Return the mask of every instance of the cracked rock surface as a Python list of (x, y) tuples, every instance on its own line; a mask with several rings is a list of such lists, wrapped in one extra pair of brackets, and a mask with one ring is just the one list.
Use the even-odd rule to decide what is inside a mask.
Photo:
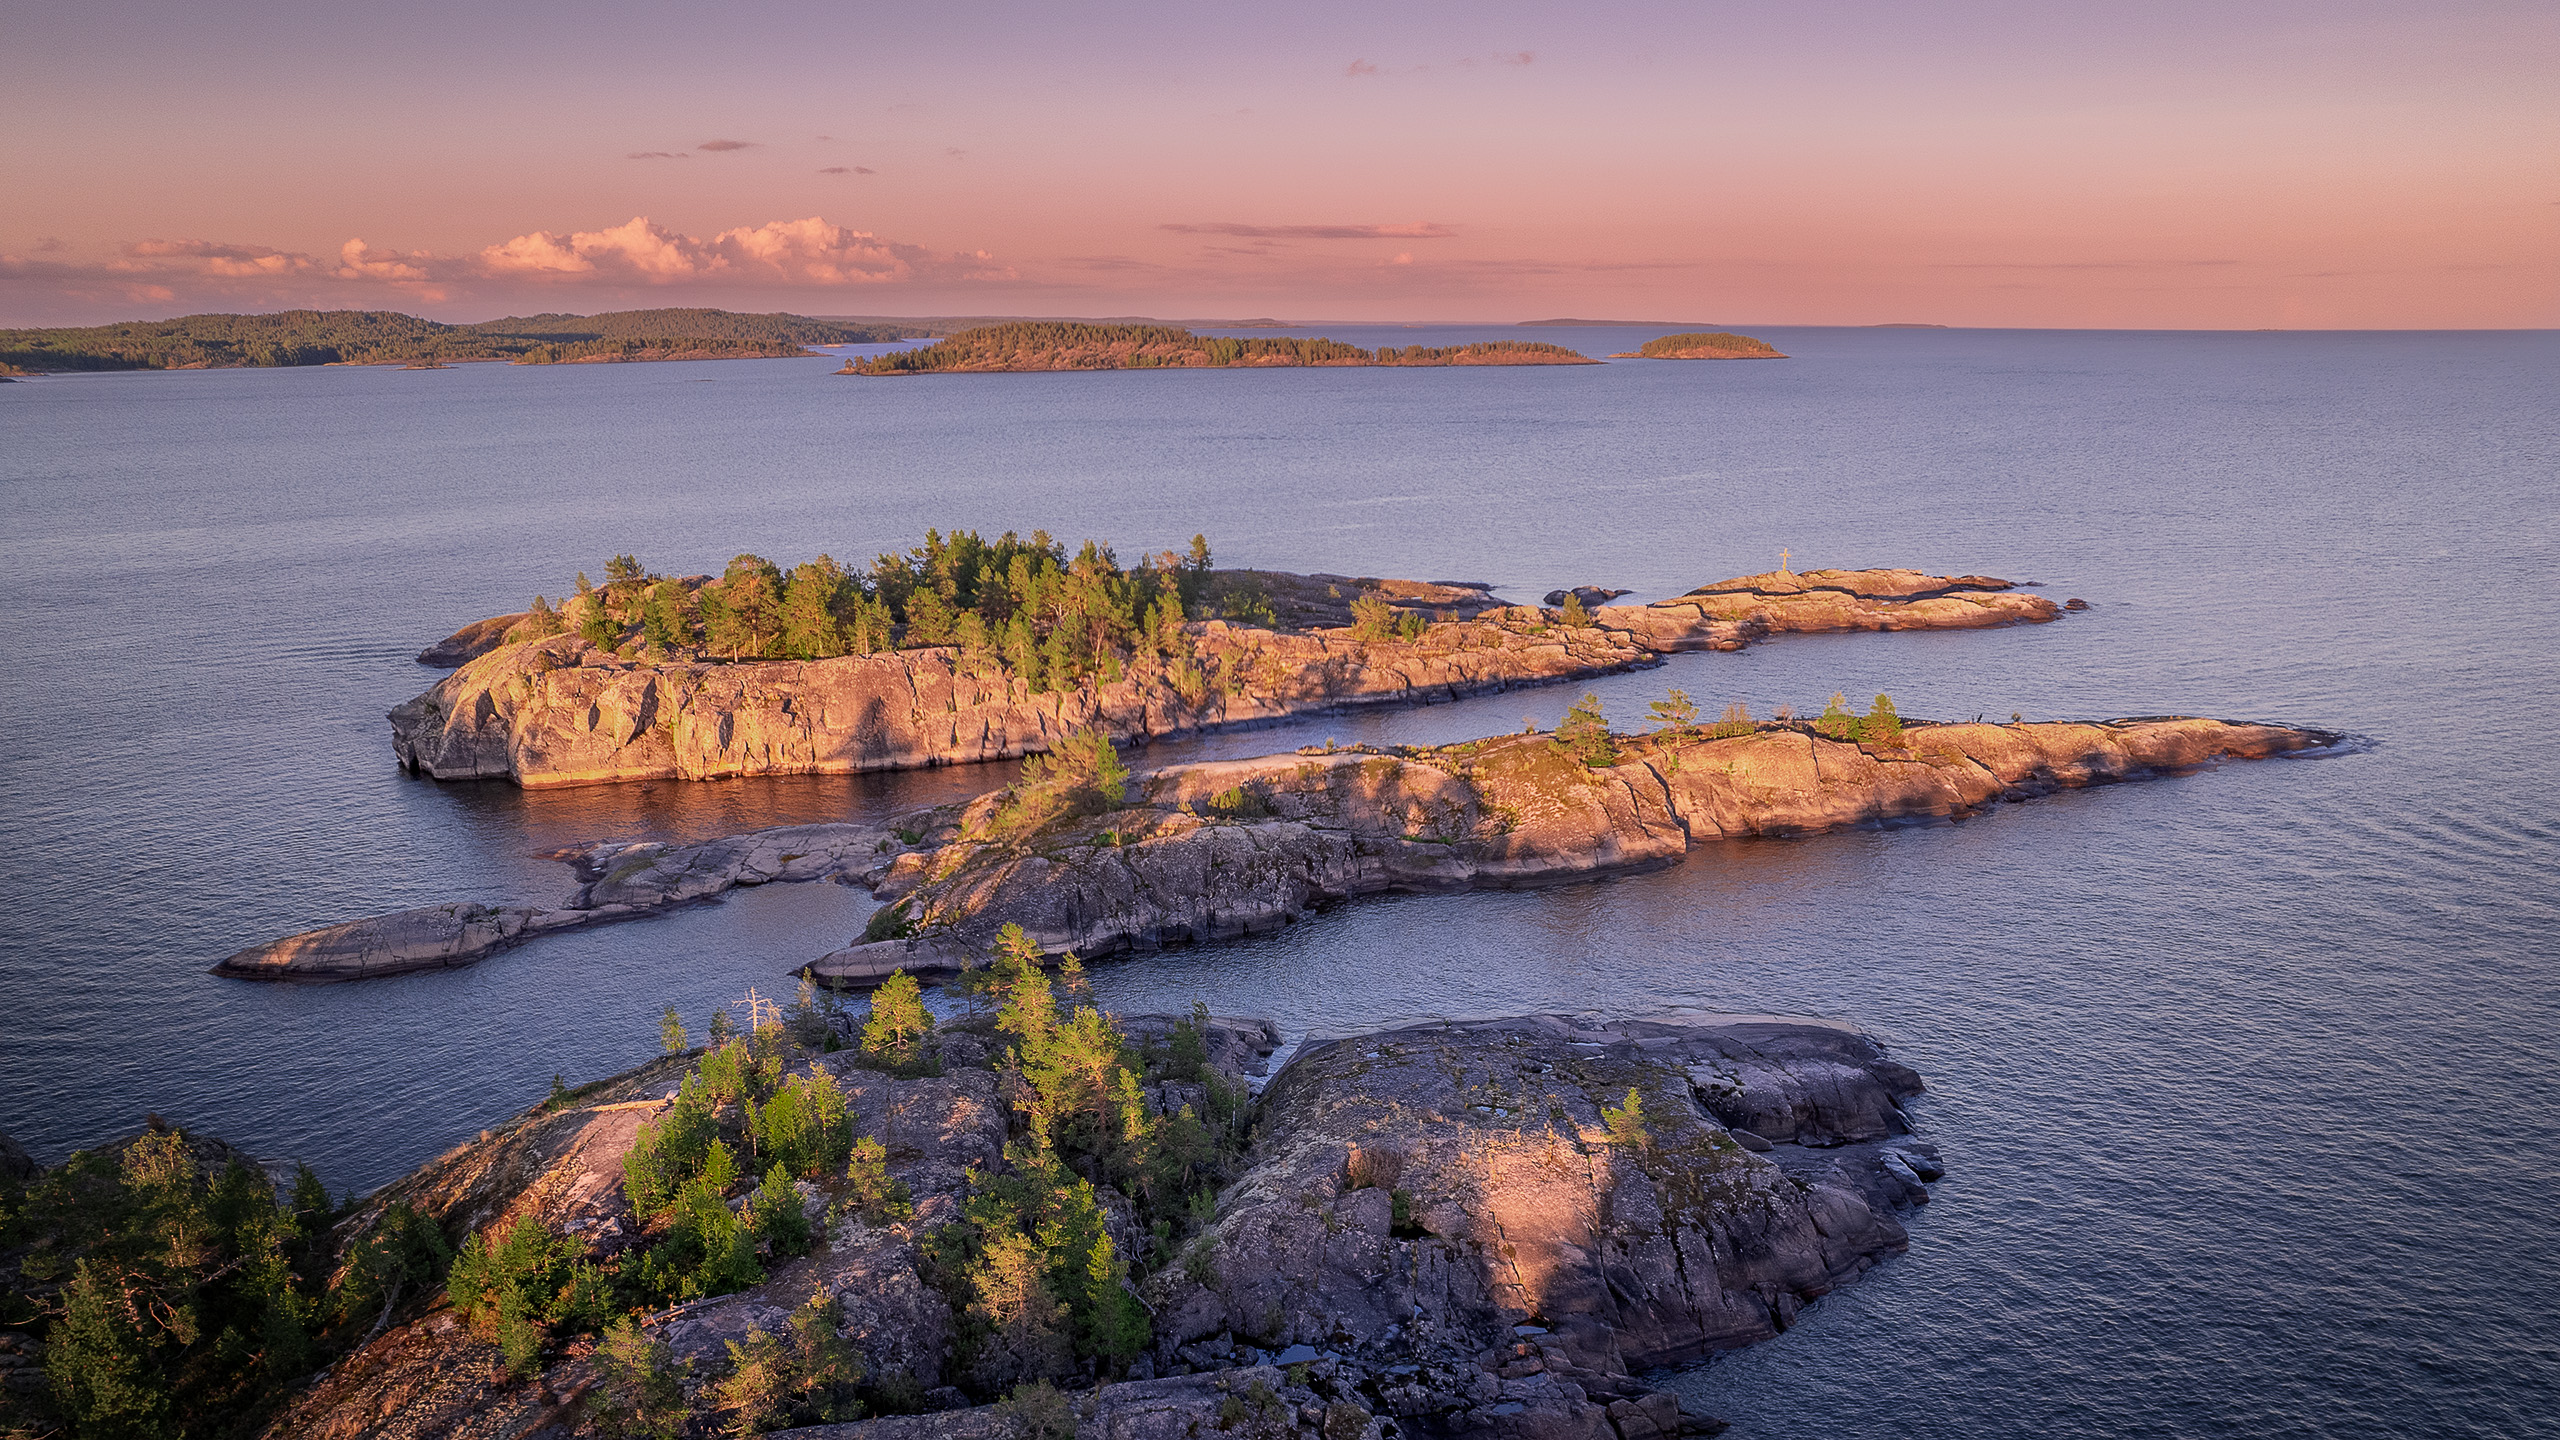
[[(808, 661), (629, 660), (567, 635), (480, 652), (428, 691), (390, 711), (394, 748), (403, 766), (442, 779), (506, 777), (530, 787), (634, 780), (872, 771), (1008, 758), (1047, 750), (1059, 736), (1095, 724), (1122, 740), (1173, 735), (1347, 706), (1432, 702), (1649, 666), (1680, 650), (1735, 650), (1777, 632), (1987, 627), (2056, 619), (2060, 607), (1993, 577), (1936, 577), (1886, 569), (1744, 577), (1648, 606), (1600, 606), (1589, 626), (1563, 627), (1536, 609), (1486, 606), (1478, 590), (1369, 581), (1437, 619), (1416, 639), (1360, 640), (1344, 627), (1285, 632), (1211, 621), (1187, 626), (1194, 655), (1187, 668), (1137, 659), (1122, 679), (1063, 693), (1035, 693), (999, 669), (947, 647)], [(1330, 602), (1311, 602), (1300, 618), (1331, 621)]]

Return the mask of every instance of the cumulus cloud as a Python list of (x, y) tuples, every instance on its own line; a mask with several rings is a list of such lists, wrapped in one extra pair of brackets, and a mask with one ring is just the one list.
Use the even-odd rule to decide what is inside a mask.
[(1007, 282), (1019, 277), (987, 251), (947, 252), (884, 238), (814, 217), (772, 222), (697, 237), (640, 217), (603, 230), (531, 231), (464, 255), (397, 250), (350, 238), (333, 256), (195, 238), (135, 240), (100, 262), (0, 254), (0, 279), (55, 296), (162, 304), (185, 294), (190, 301), (282, 305), (446, 300), (468, 294), (520, 293), (525, 289), (828, 289), (910, 282)]
[(745, 141), (730, 139), (713, 139), (700, 144), (695, 148), (700, 151), (718, 153), (731, 152), (751, 148), (756, 148), (759, 142)]
[(1452, 226), (1425, 222), (1397, 225), (1257, 225), (1228, 222), (1166, 223), (1158, 228), (1171, 232), (1273, 240), (1437, 239), (1455, 237), (1459, 232)]
[(890, 283), (931, 275), (944, 278), (995, 278), (987, 252), (944, 256), (914, 245), (891, 242), (814, 217), (727, 230), (706, 238), (685, 235), (638, 216), (619, 227), (566, 234), (539, 230), (484, 249), (477, 258), (480, 270), (489, 276), (619, 282), (624, 284), (743, 283), (822, 287)]

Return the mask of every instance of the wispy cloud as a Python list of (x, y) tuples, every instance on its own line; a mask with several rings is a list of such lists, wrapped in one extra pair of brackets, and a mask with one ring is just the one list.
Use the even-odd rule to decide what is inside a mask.
[(829, 175), (843, 175), (847, 174), (870, 175), (877, 173), (872, 168), (860, 166), (831, 166), (820, 169), (817, 173)]
[(713, 139), (699, 144), (695, 147), (698, 151), (717, 153), (733, 152), (758, 147), (759, 142), (724, 139)]
[(682, 160), (690, 158), (689, 154), (682, 152), (656, 151), (630, 152), (626, 158), (634, 160), (672, 159)]
[(2234, 259), (2174, 259), (2168, 260), (2133, 261), (2000, 262), (1938, 262), (1928, 268), (1940, 269), (2021, 270), (2131, 270), (2172, 268), (2229, 267), (2242, 263)]
[(1426, 222), (1396, 225), (1258, 225), (1230, 222), (1164, 223), (1159, 228), (1168, 232), (1273, 240), (1439, 239), (1456, 237), (1458, 230), (1448, 225)]
[(1344, 77), (1352, 79), (1429, 73), (1439, 69), (1471, 70), (1485, 67), (1524, 67), (1534, 64), (1537, 57), (1534, 51), (1521, 50), (1480, 55), (1471, 55), (1444, 62), (1419, 64), (1390, 69), (1363, 58), (1354, 58), (1343, 70)]

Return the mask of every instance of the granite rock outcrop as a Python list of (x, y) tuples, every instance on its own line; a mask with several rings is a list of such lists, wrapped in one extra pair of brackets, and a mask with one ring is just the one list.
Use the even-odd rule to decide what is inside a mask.
[[(1189, 1241), (1132, 1277), (1153, 1322), (1135, 1361), (1059, 1401), (1078, 1436), (1146, 1440), (1668, 1440), (1720, 1429), (1647, 1381), (1646, 1372), (1779, 1334), (1812, 1302), (1910, 1245), (1899, 1212), (1926, 1202), (1941, 1163), (1906, 1111), (1922, 1082), (1861, 1032), (1832, 1022), (1729, 1015), (1626, 1020), (1540, 1014), (1306, 1041), (1253, 1104), (1251, 1146)], [(1020, 1440), (1019, 1408), (971, 1403), (954, 1368), (958, 1323), (946, 1290), (928, 1280), (931, 1237), (961, 1215), (973, 1178), (1004, 1173), (1014, 1120), (993, 1035), (962, 1028), (942, 1035), (943, 1075), (905, 1080), (854, 1067), (845, 1052), (794, 1059), (831, 1072), (913, 1199), (912, 1214), (874, 1224), (826, 1210), (812, 1254), (774, 1264), (762, 1284), (644, 1315), (642, 1332), (692, 1368), (684, 1391), (696, 1427), (722, 1418), (707, 1381), (727, 1369), (730, 1342), (773, 1332), (811, 1295), (833, 1299), (838, 1335), (918, 1413), (775, 1433), (811, 1440)], [(672, 1056), (519, 1116), (367, 1199), (334, 1237), (349, 1254), (400, 1205), (455, 1239), (521, 1219), (575, 1239), (591, 1262), (609, 1262), (646, 1242), (619, 1184), (621, 1160), (688, 1062)], [(383, 1331), (301, 1393), (267, 1433), (276, 1440), (597, 1434), (598, 1361), (586, 1341), (556, 1347), (523, 1379), (438, 1296), (397, 1301)], [(1211, 1022), (1208, 1062), (1230, 1085), (1266, 1068), (1279, 1036), (1261, 1021)], [(1122, 1024), (1138, 1043), (1161, 1039), (1173, 1022), (1145, 1016)], [(1189, 1094), (1169, 1083), (1151, 1108)]]
[(807, 972), (832, 984), (872, 985), (894, 970), (945, 975), (987, 948), (1003, 925), (1018, 925), (1045, 950), (1093, 955), (1236, 936), (1286, 923), (1317, 905), (1369, 893), (1534, 886), (1675, 863), (1700, 839), (1804, 835), (1845, 826), (1962, 815), (1998, 801), (2329, 746), (2339, 737), (2314, 730), (2180, 718), (2095, 723), (1911, 725), (1896, 744), (1852, 744), (1790, 723), (1728, 738), (1629, 742), (1615, 764), (1589, 767), (1540, 734), (1505, 736), (1448, 747), (1308, 753), (1174, 767), (1138, 776), (1129, 806), (1024, 838), (996, 833), (997, 796), (945, 812), (927, 847), (895, 857), (871, 881), (877, 895), (905, 907), (906, 934), (856, 943), (817, 959)]
[(944, 647), (817, 660), (724, 662), (698, 657), (651, 662), (601, 650), (572, 634), (496, 647), (390, 713), (395, 753), (405, 768), (442, 779), (510, 778), (527, 787), (776, 774), (850, 773), (1013, 758), (1049, 749), (1062, 734), (1097, 725), (1124, 742), (1258, 723), (1337, 708), (1434, 702), (1651, 666), (1672, 652), (1738, 649), (1774, 633), (1980, 627), (2049, 621), (2062, 613), (2053, 603), (1986, 576), (1949, 579), (1886, 569), (1745, 577), (1644, 606), (1600, 606), (1587, 626), (1564, 627), (1545, 611), (1416, 598), (1407, 606), (1451, 610), (1410, 639), (1362, 639), (1343, 627), (1286, 632), (1209, 620), (1186, 627), (1192, 655), (1171, 661), (1132, 659), (1121, 679), (1064, 692), (1035, 692), (989, 657)]

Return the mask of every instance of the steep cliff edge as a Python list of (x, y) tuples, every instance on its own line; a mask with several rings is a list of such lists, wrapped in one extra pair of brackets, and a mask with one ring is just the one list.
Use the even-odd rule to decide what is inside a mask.
[(470, 660), (427, 692), (390, 711), (394, 749), (403, 767), (441, 779), (511, 778), (528, 787), (659, 779), (876, 771), (1002, 759), (1045, 751), (1063, 734), (1097, 724), (1121, 741), (1274, 720), (1337, 707), (1423, 703), (1644, 667), (1683, 650), (1735, 650), (1774, 633), (1983, 627), (2054, 620), (2060, 607), (1989, 576), (1947, 579), (1899, 569), (1763, 575), (1728, 581), (1648, 606), (1601, 606), (1589, 625), (1565, 626), (1552, 613), (1516, 607), (1426, 625), (1414, 639), (1362, 639), (1342, 627), (1292, 633), (1212, 621), (1185, 627), (1191, 655), (1166, 661), (1131, 656), (1120, 680), (1037, 694), (991, 656), (942, 647), (810, 661), (637, 661), (567, 636), (503, 646)]

